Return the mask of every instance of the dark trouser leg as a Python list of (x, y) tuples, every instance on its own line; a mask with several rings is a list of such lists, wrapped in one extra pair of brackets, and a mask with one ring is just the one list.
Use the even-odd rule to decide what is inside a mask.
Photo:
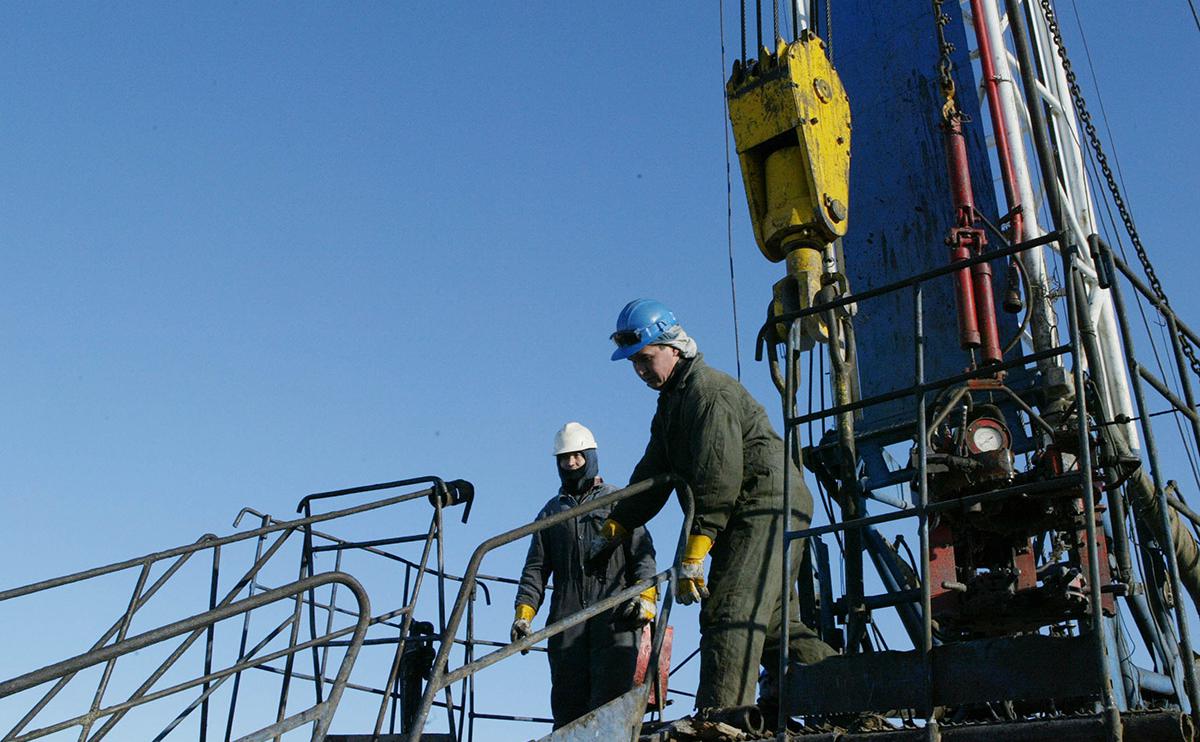
[[(701, 672), (696, 704), (698, 708), (746, 705), (754, 703), (760, 662), (771, 674), (777, 671), (780, 627), (782, 550), (780, 539), (781, 498), (750, 498), (733, 516), (715, 544), (708, 579), (711, 596), (701, 604)], [(800, 621), (797, 602), (792, 599), (789, 614), (789, 657), (804, 662), (814, 662), (835, 653)], [(812, 500), (801, 482), (793, 498), (792, 529), (806, 525), (810, 518)], [(793, 559), (791, 584), (793, 589), (800, 559)]]
[(590, 647), (590, 695), (587, 700), (588, 710), (594, 710), (631, 689), (637, 657), (637, 647), (635, 641), (640, 632), (614, 631), (610, 622), (611, 612), (606, 612), (588, 621), (587, 627)]
[(586, 632), (577, 627), (569, 632), (568, 640), (548, 646), (548, 656), (551, 672), (551, 709), (556, 729), (587, 713), (590, 694), (590, 653)]
[(700, 678), (696, 702), (697, 708), (731, 707), (754, 703), (759, 664), (772, 613), (778, 604), (779, 588), (779, 559), (770, 557), (778, 548), (770, 525), (776, 519), (770, 510), (743, 506), (731, 519), (715, 542), (707, 581), (711, 596), (702, 602), (700, 616)]

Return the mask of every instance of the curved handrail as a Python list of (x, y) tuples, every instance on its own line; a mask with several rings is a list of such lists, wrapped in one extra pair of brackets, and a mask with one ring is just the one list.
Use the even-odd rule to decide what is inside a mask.
[[(685, 482), (674, 475), (666, 474), (644, 480), (603, 496), (591, 499), (572, 508), (494, 536), (480, 544), (472, 553), (452, 612), (440, 641), (440, 646), (413, 725), (412, 740), (419, 740), (436, 695), (457, 681), (548, 637), (559, 633), (631, 597), (665, 577), (673, 577), (690, 531), (694, 507), (690, 490)], [(447, 669), (454, 638), (470, 599), (482, 560), (490, 551), (597, 509), (615, 504), (630, 497), (664, 487), (674, 487), (679, 494), (684, 513), (684, 518), (671, 569), (658, 574), (548, 626), (524, 639), (504, 647), (452, 672)], [(656, 665), (664, 634), (662, 630), (669, 615), (673, 594), (673, 579), (668, 579), (668, 586), (661, 611), (657, 617), (654, 644), (651, 655), (652, 667)], [(658, 675), (648, 673), (647, 679)]]
[(249, 668), (354, 632), (327, 700), (278, 723), (241, 738), (247, 742), (265, 739), (308, 722), (317, 721), (314, 738), (320, 738), (327, 730), (364, 639), (370, 618), (370, 601), (363, 586), (352, 576), (341, 572), (327, 572), (183, 619), (47, 666), (0, 683), (0, 699), (50, 681), (69, 675), (185, 634), (197, 635), (215, 623), (256, 609), (277, 601), (296, 597), (311, 589), (333, 583), (345, 585), (356, 598), (359, 608), (358, 620), (353, 628), (346, 628), (306, 643), (283, 649), (262, 657), (247, 659), (228, 668), (183, 682), (156, 692), (132, 697), (126, 701), (89, 712), (21, 735), (17, 740), (36, 739), (67, 728), (124, 712), (134, 707), (235, 674)]
[(285, 521), (277, 521), (270, 525), (219, 538), (207, 534), (198, 542), (91, 569), (73, 573), (6, 590), (0, 592), (0, 602), (68, 584), (106, 575), (169, 558), (242, 541), (279, 531), (301, 529), (309, 525), (386, 507), (421, 497), (427, 497), (434, 492), (434, 488), (427, 488), (416, 492), (399, 495), (309, 517)]

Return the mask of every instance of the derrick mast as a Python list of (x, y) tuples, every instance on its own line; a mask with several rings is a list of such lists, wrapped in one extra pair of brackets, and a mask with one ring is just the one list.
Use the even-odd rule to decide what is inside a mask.
[[(1189, 739), (1198, 696), (1185, 607), (1180, 587), (1200, 598), (1200, 550), (1170, 506), (1163, 466), (1157, 456), (1139, 375), (1184, 415), (1191, 415), (1189, 332), (1169, 308), (1129, 217), (1124, 220), (1151, 284), (1148, 289), (1113, 253), (1098, 232), (1080, 141), (1086, 141), (1101, 164), (1122, 215), (1126, 214), (1072, 70), (1051, 1), (1024, 5), (1016, 0), (934, 1), (920, 9), (885, 13), (866, 1), (838, 4), (794, 3), (791, 42), (780, 38), (735, 62), (725, 91), (756, 241), (765, 258), (787, 264), (758, 339), (770, 348), (771, 373), (783, 398), (786, 450), (814, 475), (830, 504), (828, 525), (785, 533), (781, 542), (806, 564), (800, 599), (808, 621), (844, 654), (811, 666), (792, 666), (779, 717), (908, 710), (933, 734), (941, 721), (980, 721), (1002, 703), (1012, 724), (1071, 711), (1083, 714), (1105, 738)], [(1119, 284), (1148, 298), (1170, 326), (1182, 385), (1173, 392), (1136, 362)], [(875, 612), (894, 609), (914, 649), (891, 653), (871, 632)], [(915, 523), (919, 552), (906, 563), (882, 531), (907, 518)], [(829, 384), (833, 405), (800, 413), (797, 392)], [(829, 361), (829, 379), (802, 375), (804, 352)], [(823, 537), (836, 537), (843, 556), (831, 570)], [(1166, 708), (1153, 731), (1142, 723), (1148, 707)], [(816, 34), (831, 27), (848, 31), (832, 42)], [(844, 580), (844, 594), (834, 597), (835, 578)], [(1071, 732), (1066, 720), (1047, 736)], [(1141, 656), (1122, 649), (1141, 641)], [(1199, 420), (1191, 444), (1200, 444)]]

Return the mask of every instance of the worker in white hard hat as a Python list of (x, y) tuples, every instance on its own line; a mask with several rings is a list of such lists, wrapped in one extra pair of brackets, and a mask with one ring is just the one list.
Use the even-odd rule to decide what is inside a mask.
[[(649, 534), (643, 527), (634, 530), (627, 546), (614, 555), (603, 574), (585, 575), (584, 564), (589, 547), (612, 508), (601, 508), (533, 534), (516, 597), (511, 640), (516, 641), (532, 633), (531, 623), (544, 598), (551, 576), (554, 580), (547, 623), (552, 623), (656, 574), (655, 552)], [(652, 587), (630, 601), (548, 639), (548, 654), (552, 681), (551, 704), (555, 728), (561, 727), (632, 688), (641, 628), (655, 616), (656, 590)], [(538, 514), (539, 520), (617, 490), (599, 477), (596, 442), (590, 430), (578, 422), (569, 422), (555, 435), (553, 451), (561, 487)]]

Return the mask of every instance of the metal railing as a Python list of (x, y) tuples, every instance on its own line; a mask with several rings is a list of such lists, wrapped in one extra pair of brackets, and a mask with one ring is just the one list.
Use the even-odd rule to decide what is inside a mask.
[[(441, 644), (427, 685), (416, 715), (412, 740), (420, 740), (427, 718), (438, 694), (445, 692), (455, 683), (472, 677), (478, 672), (623, 603), (650, 587), (666, 580), (667, 586), (661, 609), (655, 619), (650, 664), (646, 676), (649, 682), (658, 683), (657, 663), (673, 601), (674, 578), (691, 525), (694, 507), (690, 490), (682, 480), (670, 475), (663, 475), (637, 483), (603, 496), (590, 499), (579, 505), (551, 516), (537, 520), (488, 539), (474, 550), (464, 573), (461, 587), (441, 638)], [(674, 487), (679, 495), (684, 517), (671, 569), (658, 573), (539, 630), (522, 639), (502, 647), (453, 670), (448, 667), (452, 641), (470, 605), (483, 558), (495, 549), (590, 512), (655, 489)], [(447, 708), (454, 707), (448, 692), (445, 701)], [(451, 718), (450, 730), (456, 729)]]
[[(1078, 672), (1099, 674), (1090, 685), (1099, 699), (1110, 738), (1119, 738), (1121, 718), (1111, 680), (1113, 637), (1107, 635), (1102, 610), (1102, 589), (1099, 559), (1100, 520), (1094, 497), (1094, 472), (1113, 464), (1094, 459), (1094, 437), (1102, 425), (1129, 425), (1130, 419), (1106, 414), (1101, 393), (1096, 395), (1101, 407), (1093, 410), (1089, 390), (1107, 382), (1097, 375), (1103, 367), (1084, 296), (1078, 244), (1063, 249), (1064, 298), (1070, 330), (1068, 342), (932, 381), (924, 377), (925, 345), (922, 284), (973, 266), (1070, 237), (1059, 230), (1012, 246), (998, 235), (1001, 248), (855, 294), (838, 295), (813, 307), (770, 317), (760, 331), (760, 338), (770, 337), (781, 322), (796, 328), (805, 317), (822, 316), (831, 328), (839, 321), (834, 311), (890, 293), (912, 290), (914, 375), (911, 385), (861, 400), (836, 400), (834, 405), (802, 415), (796, 412), (799, 342), (794, 330), (786, 335), (786, 372), (771, 371), (783, 384), (786, 452), (796, 460), (801, 425), (844, 415), (893, 400), (911, 398), (917, 413), (911, 430), (916, 450), (911, 475), (917, 500), (898, 512), (870, 516), (846, 507), (839, 523), (785, 532), (785, 595), (792, 598), (788, 576), (789, 543), (830, 533), (858, 534), (878, 524), (916, 518), (920, 537), (919, 590), (888, 587), (888, 595), (865, 596), (862, 578), (862, 556), (871, 549), (847, 538), (844, 573), (849, 652), (856, 650), (853, 628), (856, 613), (861, 618), (869, 607), (918, 605), (914, 641), (923, 665), (925, 700), (919, 705), (927, 715), (935, 708), (930, 570), (930, 517), (985, 502), (995, 502), (1040, 491), (1073, 492), (1081, 502), (1081, 530), (1085, 533), (1087, 593), (1091, 612), (1078, 618), (1079, 631), (1088, 641), (1090, 660)], [(1077, 469), (1053, 481), (1009, 487), (935, 503), (929, 501), (927, 394), (968, 387), (1003, 371), (1028, 367), (1047, 359), (1070, 355), (1075, 392), (1072, 411), (1077, 418)], [(1119, 657), (1121, 674), (1157, 694), (1170, 687), (1181, 706), (1197, 716), (1200, 700), (1193, 662), (1179, 659), (1192, 657), (1190, 634), (1169, 518), (1172, 507), (1190, 517), (1186, 505), (1169, 497), (1150, 420), (1142, 381), (1154, 389), (1178, 413), (1190, 421), (1193, 443), (1200, 447), (1200, 420), (1179, 335), (1200, 344), (1200, 339), (1095, 235), (1089, 240), (1096, 265), (1100, 267), (1100, 289), (1111, 289), (1135, 401), (1160, 520), (1154, 526), (1166, 577), (1162, 586), (1173, 597), (1173, 622), (1148, 605), (1140, 584), (1125, 585), (1129, 607), (1149, 648), (1162, 660), (1161, 674), (1133, 666), (1128, 657)], [(1182, 389), (1182, 398), (1137, 361), (1117, 278), (1118, 272), (1161, 313), (1168, 327)], [(1131, 546), (1124, 524), (1125, 496), (1119, 485), (1106, 488), (1114, 552), (1129, 553)], [(1016, 393), (1002, 389), (1035, 429), (1047, 425)], [(787, 698), (787, 621), (779, 655), (782, 698)], [(781, 705), (778, 729), (785, 728), (786, 703)], [(929, 715), (927, 722), (934, 731), (938, 722)]]
[[(395, 702), (392, 677), (381, 691), (349, 683), (350, 672), (363, 646), (379, 641), (365, 639), (368, 627), (378, 624), (401, 629), (398, 656), (416, 605), (422, 579), (432, 573), (440, 583), (453, 578), (440, 569), (441, 508), (470, 501), (470, 484), (426, 477), (309, 496), (300, 504), (308, 516), (281, 522), (247, 508), (235, 520), (235, 528), (247, 513), (262, 519), (258, 528), (220, 538), (208, 534), (194, 543), (0, 592), (0, 604), (56, 588), (62, 588), (127, 571), (136, 571), (135, 585), (123, 613), (86, 652), (0, 683), (0, 699), (53, 682), (3, 738), (7, 740), (34, 739), (78, 725), (81, 740), (107, 737), (132, 709), (197, 687), (200, 691), (153, 739), (163, 739), (199, 708), (199, 740), (207, 739), (211, 696), (232, 676), (233, 680), (224, 739), (231, 740), (243, 672), (248, 669), (266, 670), (283, 676), (274, 722), (239, 740), (274, 738), (301, 725), (312, 723), (314, 739), (322, 739), (346, 688), (376, 692)], [(313, 526), (426, 498), (435, 506), (421, 561), (413, 562), (378, 548), (380, 542), (360, 543), (344, 541), (315, 530)], [(133, 636), (128, 635), (136, 615), (175, 578), (195, 553), (211, 552), (208, 610)], [(341, 553), (351, 547), (404, 561), (406, 573), (404, 606), (372, 616), (368, 597), (360, 582), (341, 571)], [(184, 635), (183, 639), (124, 701), (106, 706), (104, 700), (117, 660), (134, 652)], [(86, 712), (28, 731), (28, 727), (82, 670), (103, 664), (103, 670)], [(304, 534), (305, 548), (298, 580), (269, 589), (260, 582), (263, 571), (294, 533)], [(331, 496), (403, 487), (430, 482), (430, 487), (312, 516), (308, 503)], [(256, 539), (254, 562), (218, 600), (222, 548)], [(213, 671), (215, 624), (242, 615), (243, 619), (236, 659), (225, 669)], [(289, 599), (294, 604), (287, 616), (248, 648), (251, 612)], [(181, 656), (203, 639), (203, 668), (196, 677), (160, 690), (153, 687), (170, 671), (179, 672)], [(293, 678), (311, 680), (315, 686), (314, 703), (302, 711), (288, 715), (289, 689)], [(335, 570), (314, 575), (315, 538), (338, 544)], [(307, 604), (312, 620), (318, 607), (329, 612), (323, 631), (310, 619), (308, 638), (300, 640), (302, 609)], [(309, 651), (320, 658), (313, 675), (306, 678), (293, 670), (295, 656)], [(345, 648), (335, 677), (327, 678), (330, 647)], [(352, 606), (337, 607), (337, 589), (343, 586), (353, 595)], [(431, 544), (438, 540), (439, 570), (428, 569)], [(262, 653), (285, 632), (289, 632), (286, 648)], [(334, 629), (334, 615), (351, 618), (353, 625)], [(329, 602), (317, 602), (316, 590), (329, 588)], [(151, 580), (155, 565), (165, 565), (163, 572)], [(384, 541), (398, 543), (416, 540), (402, 537)], [(270, 663), (282, 659), (286, 666), (281, 670)]]

